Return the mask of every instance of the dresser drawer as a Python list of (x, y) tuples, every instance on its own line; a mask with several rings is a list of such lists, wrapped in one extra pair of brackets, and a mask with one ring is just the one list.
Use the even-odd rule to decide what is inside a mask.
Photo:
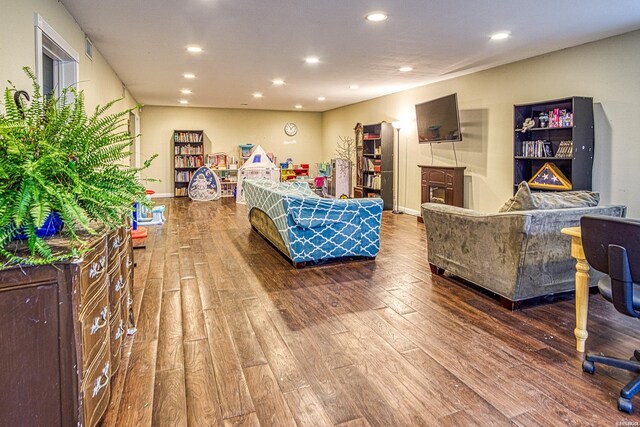
[(89, 367), (102, 344), (109, 341), (109, 331), (110, 313), (106, 277), (104, 277), (102, 284), (94, 286), (95, 291), (87, 303), (80, 312), (79, 321), (81, 325), (82, 335), (83, 361), (83, 367)]
[(122, 344), (126, 334), (126, 324), (124, 316), (122, 312), (121, 305), (118, 305), (116, 312), (112, 312), (111, 326), (110, 331), (110, 344), (112, 377), (118, 369), (120, 364)]
[(95, 283), (102, 283), (107, 273), (108, 266), (106, 242), (106, 238), (102, 238), (98, 244), (96, 244), (92, 251), (90, 251), (84, 260), (80, 268), (80, 288), (81, 300), (84, 301), (92, 298), (88, 294)]
[(122, 259), (122, 265), (124, 270), (124, 274), (131, 279), (133, 279), (133, 273), (134, 263), (132, 250), (129, 248), (124, 248), (121, 255)]
[(122, 228), (118, 228), (109, 232), (107, 239), (108, 243), (108, 255), (110, 261), (120, 254), (121, 248), (124, 243), (124, 237), (123, 233)]
[(123, 274), (123, 270), (120, 261), (120, 257), (118, 256), (110, 262), (108, 277), (109, 283), (109, 298), (111, 311), (114, 312), (119, 304), (121, 299), (125, 293), (125, 289), (127, 280), (127, 276)]
[(101, 348), (94, 362), (85, 372), (82, 383), (82, 388), (84, 408), (84, 426), (95, 426), (106, 410), (109, 401), (110, 393), (111, 366), (109, 346), (106, 341)]

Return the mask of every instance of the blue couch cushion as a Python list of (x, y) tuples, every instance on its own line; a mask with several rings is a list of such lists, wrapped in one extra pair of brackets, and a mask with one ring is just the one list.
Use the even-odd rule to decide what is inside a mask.
[(285, 204), (285, 209), (291, 217), (295, 224), (300, 227), (306, 229), (322, 227), (332, 224), (339, 223), (352, 223), (358, 214), (358, 206), (354, 204), (348, 204), (341, 200), (329, 199), (314, 199), (291, 195), (287, 195), (283, 197)]

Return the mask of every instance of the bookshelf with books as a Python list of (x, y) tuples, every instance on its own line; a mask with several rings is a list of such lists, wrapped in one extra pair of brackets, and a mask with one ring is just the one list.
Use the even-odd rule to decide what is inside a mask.
[(204, 135), (202, 130), (174, 130), (173, 137), (174, 180), (174, 197), (183, 197), (188, 195), (188, 185), (196, 170), (204, 165)]
[(362, 145), (356, 147), (357, 166), (355, 195), (363, 197), (382, 197), (385, 210), (393, 209), (393, 129), (390, 123), (383, 122), (375, 124), (366, 125), (362, 126)]
[(594, 150), (593, 99), (588, 97), (570, 97), (566, 98), (514, 106), (514, 136), (513, 140), (514, 164), (514, 193), (521, 181), (529, 181), (550, 162), (570, 183), (571, 190), (592, 190), (592, 171)]

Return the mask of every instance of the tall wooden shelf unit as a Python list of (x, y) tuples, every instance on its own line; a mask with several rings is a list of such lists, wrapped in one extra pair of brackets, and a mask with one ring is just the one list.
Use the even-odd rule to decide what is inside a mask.
[(357, 138), (356, 153), (357, 159), (356, 184), (354, 191), (354, 197), (381, 197), (383, 201), (383, 209), (388, 210), (393, 209), (393, 151), (394, 137), (393, 128), (390, 123), (383, 122), (375, 124), (364, 125), (362, 129), (363, 135), (361, 145)]
[[(592, 172), (594, 149), (594, 133), (593, 100), (588, 97), (570, 97), (567, 98), (514, 106), (514, 193), (520, 181), (528, 181), (548, 162), (554, 164), (566, 177), (571, 183), (572, 190), (592, 190)], [(560, 157), (558, 152), (562, 141), (571, 141), (572, 149), (564, 156)], [(544, 148), (536, 150), (535, 141), (541, 141), (551, 148), (551, 152), (545, 156)], [(528, 119), (533, 119), (533, 127), (526, 129), (522, 132), (523, 124)], [(562, 111), (566, 111), (565, 120), (553, 121), (553, 116), (562, 115)]]
[(174, 130), (173, 136), (174, 148), (174, 197), (183, 197), (188, 195), (188, 185), (195, 171), (204, 165), (204, 144), (203, 146), (204, 135), (202, 130)]

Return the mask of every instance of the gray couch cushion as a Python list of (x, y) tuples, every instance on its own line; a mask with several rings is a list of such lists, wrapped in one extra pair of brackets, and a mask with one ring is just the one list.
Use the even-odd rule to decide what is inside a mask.
[(526, 181), (522, 181), (519, 185), (516, 194), (512, 197), (500, 208), (499, 212), (506, 212), (532, 210), (562, 209), (584, 207), (593, 207), (598, 205), (600, 197), (598, 192), (584, 191), (550, 192), (543, 192), (531, 193), (530, 189)]

